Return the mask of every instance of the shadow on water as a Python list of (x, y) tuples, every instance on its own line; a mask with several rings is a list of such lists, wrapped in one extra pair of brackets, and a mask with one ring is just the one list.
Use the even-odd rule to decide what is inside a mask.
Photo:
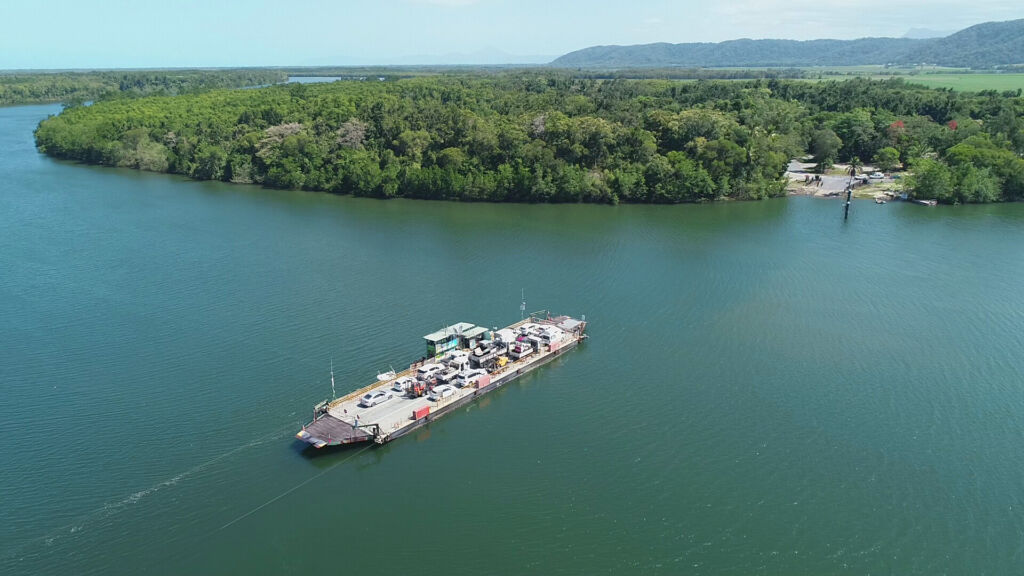
[(296, 439), (291, 445), (291, 449), (303, 458), (310, 461), (315, 461), (320, 460), (325, 461), (329, 464), (333, 463), (336, 458), (331, 458), (338, 456), (348, 457), (366, 449), (381, 448), (371, 440), (371, 441), (348, 444), (332, 445), (325, 446), (321, 448), (317, 448), (307, 443)]
[(413, 440), (418, 444), (423, 443), (429, 440), (432, 434), (429, 425), (427, 425), (415, 432), (413, 436)]
[(192, 187), (204, 196), (227, 198), (243, 195), (247, 200), (274, 205), (285, 204), (302, 212), (350, 213), (366, 224), (396, 229), (412, 226), (454, 240), (470, 237), (485, 237), (500, 229), (513, 238), (541, 232), (569, 238), (601, 237), (615, 232), (636, 233), (638, 222), (650, 234), (680, 228), (713, 228), (718, 232), (749, 230), (760, 225), (778, 225), (787, 212), (786, 198), (752, 202), (731, 202), (673, 205), (625, 204), (617, 206), (594, 204), (532, 204), (405, 199), (386, 199), (366, 198), (320, 191), (304, 191), (269, 188), (258, 185), (195, 180), (180, 175), (146, 172), (133, 169), (90, 165), (72, 161), (50, 159), (54, 163), (76, 168), (94, 175), (109, 174), (140, 184), (170, 183)]
[(991, 220), (1007, 223), (1018, 224), (1024, 221), (1024, 203), (1012, 203), (957, 205), (953, 206), (945, 205), (932, 207), (920, 206), (909, 203), (895, 203), (891, 208), (901, 208), (896, 214), (902, 220), (912, 223), (924, 223), (939, 222), (958, 226)]
[[(333, 467), (347, 462), (357, 470), (377, 465), (382, 461), (383, 455), (387, 449), (387, 445), (378, 445), (371, 441), (357, 444), (330, 446), (318, 449), (308, 445), (305, 449), (297, 448), (299, 455), (316, 469), (321, 471), (325, 471)], [(352, 462), (356, 458), (360, 458)]]

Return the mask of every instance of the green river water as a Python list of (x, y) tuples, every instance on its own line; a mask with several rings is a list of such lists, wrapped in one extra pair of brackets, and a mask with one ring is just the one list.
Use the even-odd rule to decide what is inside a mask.
[[(55, 162), (35, 152), (31, 130), (57, 106), (0, 108), (0, 574), (695, 574), (722, 575), (933, 574), (1007, 575), (1024, 573), (1024, 205), (938, 207), (856, 202), (845, 225), (837, 201), (805, 199), (674, 207), (505, 205), (371, 200), (188, 181), (178, 177)], [(585, 345), (478, 402), (384, 447), (311, 456), (293, 439), (314, 403), (330, 395), (328, 372), (332, 358), (341, 392), (361, 387), (390, 365), (399, 367), (423, 354), (422, 335), (460, 320), (497, 327), (517, 320), (522, 288), (530, 308), (587, 316), (591, 338)]]

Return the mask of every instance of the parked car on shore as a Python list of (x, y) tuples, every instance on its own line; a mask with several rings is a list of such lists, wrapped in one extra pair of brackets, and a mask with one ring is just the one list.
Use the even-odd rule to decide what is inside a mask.
[(884, 173), (878, 172), (874, 172), (868, 177), (873, 180), (877, 180), (884, 179), (885, 177)]

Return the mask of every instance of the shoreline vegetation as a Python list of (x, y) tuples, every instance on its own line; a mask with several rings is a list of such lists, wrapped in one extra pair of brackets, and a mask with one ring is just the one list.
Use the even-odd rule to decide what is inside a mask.
[(852, 79), (810, 82), (784, 79), (716, 80), (599, 79), (566, 72), (511, 70), (484, 74), (450, 73), (398, 79), (356, 78), (315, 85), (276, 85), (248, 90), (214, 89), (185, 94), (138, 97), (109, 96), (88, 107), (73, 104), (39, 124), (35, 135), (38, 149), (54, 157), (89, 163), (179, 174), (194, 178), (384, 198), (399, 197), (473, 201), (643, 203), (699, 202), (720, 199), (759, 199), (786, 195), (788, 159), (810, 153), (822, 171), (836, 161), (910, 167), (906, 185), (913, 195), (946, 203), (1004, 201), (1024, 199), (1024, 100), (1015, 92), (960, 93), (889, 80)]
[(239, 88), (274, 84), (287, 81), (288, 75), (278, 69), (248, 69), (212, 70), (128, 70), (45, 72), (0, 72), (0, 106), (61, 102), (70, 105), (79, 105), (84, 102), (123, 97), (166, 96), (192, 93), (221, 88)]

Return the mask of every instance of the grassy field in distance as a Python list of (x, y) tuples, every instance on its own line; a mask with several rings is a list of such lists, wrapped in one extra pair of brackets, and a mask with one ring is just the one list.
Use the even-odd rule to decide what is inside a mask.
[(1024, 89), (1024, 74), (995, 74), (978, 73), (974, 74), (923, 74), (903, 77), (907, 82), (919, 84), (934, 88), (951, 88), (958, 91), (970, 91), (993, 90), (999, 91)]

